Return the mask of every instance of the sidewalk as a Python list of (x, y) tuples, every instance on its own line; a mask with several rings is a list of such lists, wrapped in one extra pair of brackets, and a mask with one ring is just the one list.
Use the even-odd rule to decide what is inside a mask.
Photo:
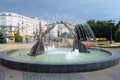
[(24, 43), (9, 43), (5, 44), (0, 44), (0, 51), (3, 51), (13, 49), (19, 49), (32, 48), (32, 46), (35, 44), (33, 43), (28, 44)]

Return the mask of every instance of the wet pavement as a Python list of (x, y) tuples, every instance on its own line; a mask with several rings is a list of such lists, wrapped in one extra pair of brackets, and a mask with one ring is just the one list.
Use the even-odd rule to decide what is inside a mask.
[[(0, 80), (120, 80), (120, 64), (117, 65), (106, 69), (105, 69), (97, 71), (90, 72), (74, 73), (36, 73), (26, 72), (14, 70), (9, 69), (0, 65)], [(33, 44), (8, 44), (10, 45), (5, 45), (1, 47), (0, 46), (0, 51), (11, 49), (24, 48), (28, 48), (32, 47)], [(113, 52), (117, 52), (115, 53), (120, 54), (120, 48), (113, 48), (109, 50), (112, 50)]]

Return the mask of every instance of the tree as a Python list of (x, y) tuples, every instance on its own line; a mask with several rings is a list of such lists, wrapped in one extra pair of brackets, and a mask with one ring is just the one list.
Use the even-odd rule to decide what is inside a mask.
[[(102, 21), (88, 20), (87, 22), (92, 29), (95, 35), (95, 36), (99, 38), (100, 37), (104, 37), (108, 39), (112, 38), (110, 37), (112, 36), (113, 38), (114, 40), (114, 35), (116, 31), (116, 27), (117, 28), (114, 24), (115, 23), (109, 23), (109, 22), (104, 20)], [(112, 34), (111, 36), (111, 29), (112, 30)]]
[(0, 43), (7, 43), (7, 41), (5, 37), (5, 33), (1, 30), (0, 31)]
[(96, 36), (98, 35), (96, 35), (98, 31), (99, 30), (95, 27), (97, 27), (96, 22), (95, 20), (88, 20), (87, 22), (88, 24), (91, 28), (95, 35)]
[(22, 42), (22, 38), (23, 39), (21, 35), (20, 37), (20, 33), (18, 29), (14, 34), (15, 38), (15, 42)]
[(115, 33), (115, 40), (116, 42), (120, 42), (120, 24), (119, 27)]

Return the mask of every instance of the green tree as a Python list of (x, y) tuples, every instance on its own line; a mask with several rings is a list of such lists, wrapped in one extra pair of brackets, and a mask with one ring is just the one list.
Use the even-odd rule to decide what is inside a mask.
[(22, 38), (23, 39), (21, 35), (20, 37), (20, 33), (18, 29), (14, 34), (15, 38), (15, 42), (22, 42)]
[(109, 23), (109, 22), (104, 20), (102, 21), (88, 20), (87, 23), (89, 24), (93, 31), (96, 37), (104, 37), (108, 39), (110, 39), (111, 35), (111, 29), (112, 31), (112, 36), (114, 40), (114, 35), (116, 31), (116, 25), (115, 27), (114, 23)]
[(5, 37), (5, 33), (1, 30), (0, 31), (0, 43), (7, 43), (7, 41)]
[[(108, 38), (108, 36), (106, 36), (110, 33), (106, 33), (109, 31), (105, 31), (108, 30), (107, 25), (107, 22), (105, 21), (96, 21), (96, 29), (97, 31), (96, 36), (99, 37), (104, 37)], [(106, 28), (107, 28), (107, 29), (106, 29)]]
[(120, 24), (119, 27), (115, 33), (115, 40), (116, 42), (120, 42)]
[(96, 37), (96, 33), (98, 32), (96, 26), (97, 28), (96, 21), (94, 20), (88, 20), (87, 22), (93, 31)]

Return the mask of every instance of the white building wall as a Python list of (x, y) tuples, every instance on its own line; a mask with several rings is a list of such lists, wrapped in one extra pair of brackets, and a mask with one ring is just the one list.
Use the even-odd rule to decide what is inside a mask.
[[(40, 28), (41, 25), (42, 27), (42, 31), (44, 32), (47, 28), (49, 26), (46, 26), (47, 22), (42, 20), (38, 20), (37, 18), (32, 18), (21, 15), (14, 13), (0, 13), (0, 29), (4, 30), (6, 33), (12, 33), (16, 30), (19, 29), (20, 33), (23, 37), (28, 36), (34, 36), (35, 34), (39, 32)], [(58, 30), (62, 32), (61, 34), (65, 32), (69, 32), (66, 28), (61, 25), (58, 26), (61, 26), (59, 29), (57, 24), (56, 27), (49, 33), (53, 35), (51, 36), (57, 37), (58, 35)]]
[(24, 36), (34, 36), (34, 32), (35, 34), (37, 29), (39, 30), (39, 20), (35, 18), (32, 18), (21, 15), (14, 13), (0, 13), (0, 29), (4, 30), (6, 33), (11, 33), (15, 31), (17, 29), (19, 29), (21, 35)]
[(58, 27), (56, 25), (51, 31), (51, 33), (50, 31), (51, 35), (53, 35), (55, 37), (59, 36), (58, 35)]

